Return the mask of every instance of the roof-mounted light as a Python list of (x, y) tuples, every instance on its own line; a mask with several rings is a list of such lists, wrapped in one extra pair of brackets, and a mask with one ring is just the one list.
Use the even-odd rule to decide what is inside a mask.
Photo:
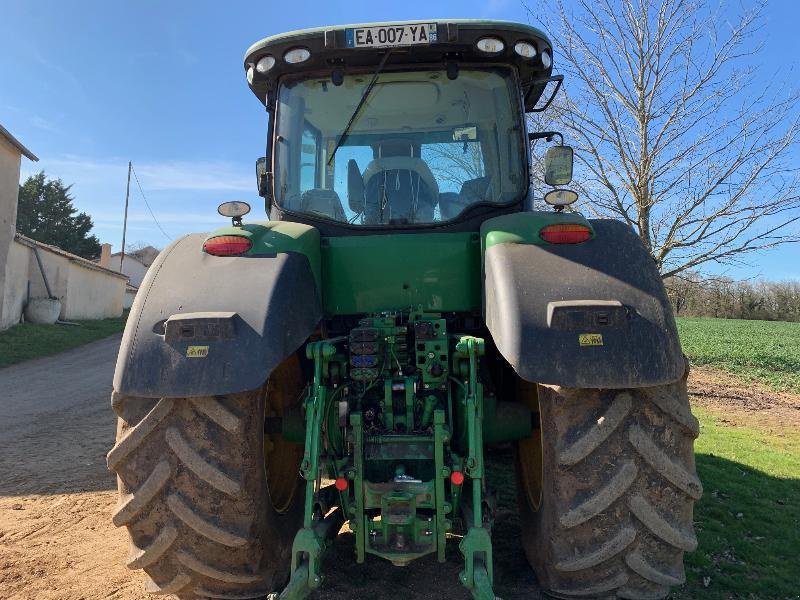
[(505, 49), (505, 44), (501, 39), (493, 37), (484, 37), (477, 41), (476, 46), (482, 52), (489, 54), (497, 54), (501, 52)]
[(541, 58), (542, 64), (545, 69), (549, 69), (552, 65), (552, 58), (550, 52), (544, 49), (541, 54)]
[(260, 74), (266, 74), (269, 70), (273, 68), (276, 63), (274, 56), (267, 55), (258, 60), (256, 64), (256, 71)]
[(534, 45), (528, 42), (521, 41), (516, 43), (514, 47), (514, 51), (520, 56), (527, 59), (531, 59), (535, 57), (537, 53), (536, 49)]
[(304, 62), (310, 58), (311, 54), (309, 50), (305, 48), (294, 48), (287, 51), (283, 56), (284, 62), (291, 64), (296, 64)]

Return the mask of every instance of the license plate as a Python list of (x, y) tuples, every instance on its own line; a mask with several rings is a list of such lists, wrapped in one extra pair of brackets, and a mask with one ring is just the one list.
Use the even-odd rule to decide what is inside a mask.
[(437, 42), (437, 25), (433, 23), (423, 23), (419, 24), (393, 25), (359, 28), (349, 28), (345, 30), (347, 47), (354, 48), (366, 48), (423, 45)]

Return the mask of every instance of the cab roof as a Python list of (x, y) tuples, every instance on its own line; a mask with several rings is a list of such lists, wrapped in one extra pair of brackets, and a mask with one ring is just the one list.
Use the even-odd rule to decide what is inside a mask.
[[(299, 30), (271, 36), (253, 44), (245, 53), (244, 68), (251, 89), (258, 99), (271, 110), (267, 95), (276, 88), (279, 80), (283, 75), (353, 69), (367, 69), (377, 67), (388, 49), (393, 50), (384, 67), (387, 71), (391, 67), (455, 63), (485, 64), (510, 64), (518, 69), (525, 99), (526, 110), (532, 109), (544, 90), (547, 78), (552, 74), (552, 63), (545, 68), (541, 55), (546, 52), (552, 58), (552, 44), (544, 32), (529, 25), (504, 21), (457, 19), (438, 20), (425, 20), (350, 24)], [(352, 42), (352, 31), (356, 29), (425, 24), (435, 25), (437, 33), (436, 40), (426, 44), (417, 45), (362, 47), (355, 48), (348, 45), (348, 38)], [(500, 53), (488, 54), (477, 49), (476, 42), (485, 37), (501, 38), (505, 47)], [(301, 64), (289, 64), (283, 60), (284, 53), (297, 48), (304, 48), (310, 52), (310, 57)], [(515, 44), (525, 41), (537, 48), (534, 58), (524, 58), (514, 51)], [(256, 63), (268, 55), (275, 59), (275, 65), (264, 75), (254, 69)]]

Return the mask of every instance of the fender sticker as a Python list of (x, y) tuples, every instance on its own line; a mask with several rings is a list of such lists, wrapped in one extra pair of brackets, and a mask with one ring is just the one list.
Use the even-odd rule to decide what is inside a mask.
[(204, 358), (208, 356), (209, 346), (188, 346), (186, 353), (186, 356), (190, 358)]
[(579, 344), (581, 347), (592, 346), (603, 346), (603, 338), (601, 334), (597, 333), (585, 333), (583, 334), (579, 334)]

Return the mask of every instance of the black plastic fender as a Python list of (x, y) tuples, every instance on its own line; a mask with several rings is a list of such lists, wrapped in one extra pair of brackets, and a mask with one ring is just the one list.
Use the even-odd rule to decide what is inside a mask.
[(280, 252), (267, 256), (217, 257), (201, 252), (207, 234), (190, 234), (174, 242), (163, 251), (149, 269), (131, 309), (119, 351), (114, 378), (114, 389), (121, 394), (149, 397), (181, 397), (235, 393), (258, 388), (282, 360), (301, 346), (314, 331), (322, 316), (321, 302), (309, 259), (301, 252)]
[(685, 365), (670, 304), (654, 261), (632, 229), (623, 223), (612, 220), (590, 220), (596, 236), (582, 244), (560, 245), (525, 243), (500, 243), (486, 249), (484, 259), (484, 317), (498, 350), (522, 378), (532, 382), (573, 387), (618, 388), (658, 385), (678, 380), (684, 373)]

